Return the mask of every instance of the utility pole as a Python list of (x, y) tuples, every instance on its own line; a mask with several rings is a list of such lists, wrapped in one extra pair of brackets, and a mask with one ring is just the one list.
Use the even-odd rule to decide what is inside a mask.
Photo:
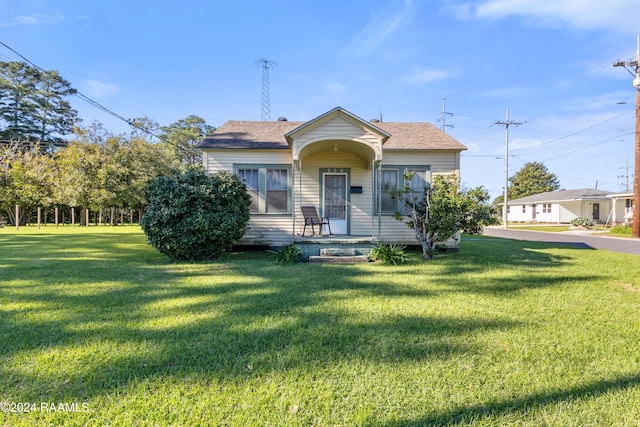
[(517, 122), (509, 120), (509, 110), (507, 107), (505, 121), (497, 121), (493, 123), (499, 125), (504, 125), (506, 133), (506, 143), (505, 166), (505, 180), (504, 184), (503, 219), (503, 228), (506, 229), (508, 228), (508, 185), (509, 171), (508, 167), (509, 149), (509, 127), (512, 125), (519, 126), (523, 124), (523, 122)]
[(614, 67), (624, 67), (634, 77), (633, 84), (636, 90), (636, 116), (635, 139), (635, 155), (634, 176), (632, 225), (632, 237), (636, 238), (640, 238), (640, 35), (637, 35), (637, 47), (635, 61), (621, 61), (614, 63)]
[(442, 122), (441, 126), (441, 130), (446, 133), (446, 127), (448, 127), (452, 128), (455, 126), (451, 125), (446, 125), (446, 115), (454, 116), (453, 115), (453, 113), (447, 112), (446, 111), (446, 98), (442, 98), (442, 110), (441, 117), (437, 121)]
[(269, 80), (269, 70), (278, 64), (268, 59), (262, 58), (255, 62), (257, 66), (262, 67), (263, 71), (262, 90), (262, 104), (261, 117), (263, 121), (270, 121), (271, 112), (270, 111), (270, 103)]
[(633, 166), (629, 166), (629, 161), (628, 150), (626, 146), (626, 144), (624, 140), (619, 141), (625, 143), (626, 159), (626, 166), (624, 167), (620, 167), (617, 169), (621, 169), (625, 170), (624, 174), (618, 176), (619, 179), (625, 179), (626, 181), (625, 187), (625, 191), (628, 192), (630, 188), (629, 187), (629, 169)]

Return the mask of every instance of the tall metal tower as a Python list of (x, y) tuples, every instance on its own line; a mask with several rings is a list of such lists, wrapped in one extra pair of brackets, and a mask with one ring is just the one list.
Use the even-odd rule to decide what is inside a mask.
[(262, 106), (261, 117), (263, 121), (271, 121), (270, 103), (269, 82), (269, 70), (277, 64), (275, 62), (265, 58), (262, 58), (255, 62), (258, 67), (262, 67), (263, 71), (262, 98)]

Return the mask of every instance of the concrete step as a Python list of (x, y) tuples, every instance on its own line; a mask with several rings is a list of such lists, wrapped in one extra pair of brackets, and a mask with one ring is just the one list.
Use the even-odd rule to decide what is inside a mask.
[(368, 262), (369, 260), (367, 255), (338, 255), (340, 256), (332, 255), (321, 255), (317, 256), (309, 256), (309, 263), (319, 263), (342, 264), (346, 264), (361, 263)]
[(321, 248), (320, 251), (320, 255), (323, 256), (353, 256), (358, 255), (355, 248)]

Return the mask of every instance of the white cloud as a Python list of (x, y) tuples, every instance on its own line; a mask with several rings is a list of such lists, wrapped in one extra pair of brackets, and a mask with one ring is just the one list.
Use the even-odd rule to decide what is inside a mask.
[(533, 89), (529, 87), (505, 87), (501, 88), (497, 88), (485, 91), (480, 94), (480, 96), (488, 97), (505, 98), (509, 98), (520, 97), (532, 93)]
[(403, 81), (410, 84), (418, 84), (427, 83), (435, 81), (444, 79), (449, 77), (453, 74), (450, 72), (445, 70), (435, 69), (430, 69), (418, 68), (413, 72), (404, 76)]
[(67, 20), (63, 15), (59, 14), (52, 15), (34, 14), (36, 15), (24, 16), (18, 16), (13, 18), (10, 23), (3, 25), (6, 26), (31, 25), (53, 24)]
[(360, 31), (346, 48), (345, 52), (351, 55), (362, 57), (366, 56), (371, 53), (395, 30), (402, 24), (406, 23), (414, 13), (413, 0), (402, 0), (403, 9), (396, 11), (371, 11), (372, 18), (364, 29)]
[(623, 102), (634, 103), (630, 96), (631, 91), (614, 91), (616, 92), (605, 93), (587, 97), (581, 97), (567, 100), (566, 107), (568, 111), (583, 111), (587, 110), (594, 111), (616, 111), (621, 112), (625, 111), (624, 105), (618, 105), (618, 103)]
[(119, 92), (119, 88), (117, 85), (106, 83), (96, 80), (85, 80), (83, 83), (84, 91), (87, 95), (91, 97), (102, 98), (106, 98)]
[(480, 145), (472, 142), (465, 142), (464, 144), (467, 148), (468, 150), (466, 151), (471, 152), (482, 152), (483, 150)]
[(347, 86), (344, 85), (340, 83), (332, 81), (330, 81), (325, 84), (326, 89), (331, 92), (336, 93), (342, 93), (347, 91)]
[(473, 18), (474, 13), (473, 5), (470, 3), (453, 4), (453, 3), (446, 2), (443, 6), (443, 11), (452, 15), (457, 19), (462, 20), (468, 20)]
[(464, 4), (465, 8), (458, 9), (465, 10), (467, 14), (481, 18), (502, 18), (512, 16), (518, 16), (526, 18), (531, 18), (541, 24), (549, 26), (567, 26), (581, 30), (606, 30), (624, 32), (637, 32), (639, 28), (638, 19), (638, 0), (555, 0), (551, 1), (533, 0), (487, 0), (477, 5), (472, 13), (468, 2)]

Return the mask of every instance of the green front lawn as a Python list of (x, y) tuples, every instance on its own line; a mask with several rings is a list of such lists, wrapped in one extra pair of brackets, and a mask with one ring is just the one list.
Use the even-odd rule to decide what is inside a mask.
[[(435, 262), (425, 263), (413, 252), (407, 265), (393, 266), (376, 263), (353, 265), (277, 265), (262, 252), (235, 253), (218, 262), (170, 264), (150, 247), (137, 227), (121, 227), (0, 230), (0, 425), (83, 425), (378, 426), (468, 425), (479, 426), (631, 426), (640, 425), (640, 256), (482, 237), (462, 241), (461, 252), (442, 254)], [(35, 412), (10, 413), (22, 403), (36, 403)]]

